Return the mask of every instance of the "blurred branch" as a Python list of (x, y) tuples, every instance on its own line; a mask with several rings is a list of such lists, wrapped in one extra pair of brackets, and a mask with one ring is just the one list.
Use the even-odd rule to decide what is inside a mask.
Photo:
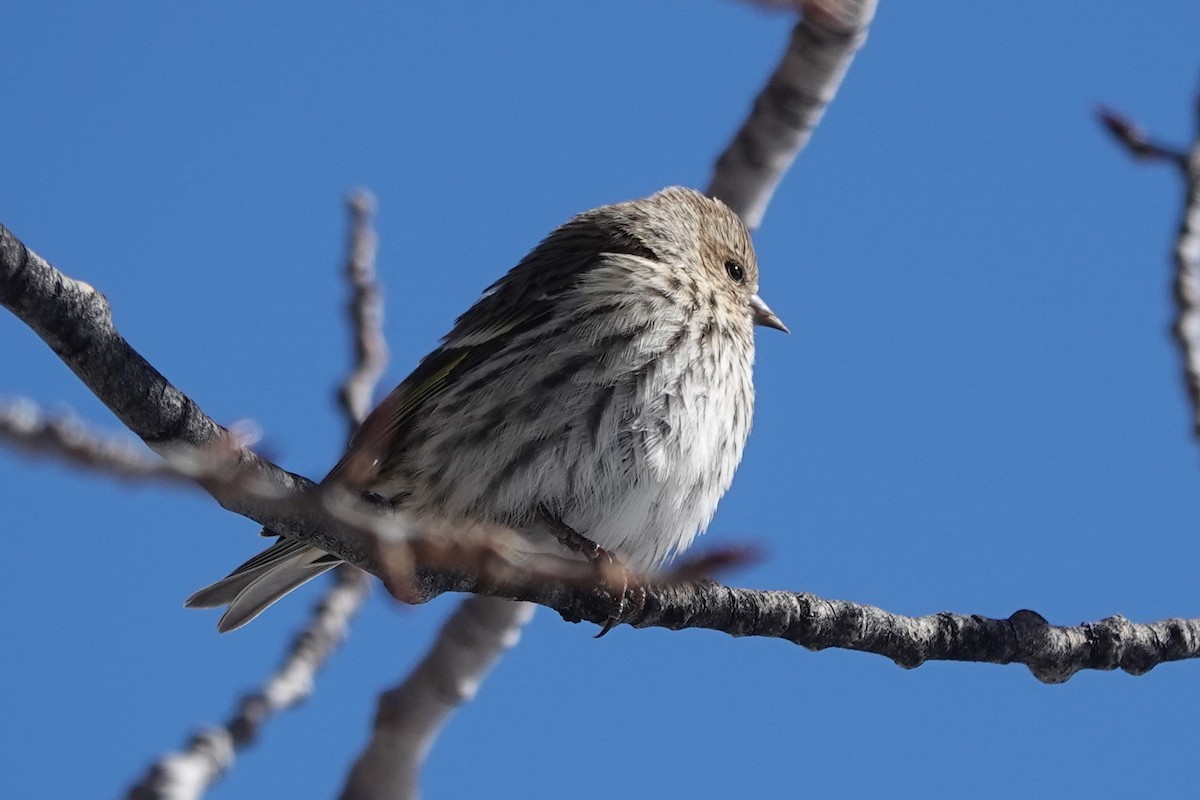
[(361, 605), (366, 585), (365, 573), (352, 567), (347, 577), (339, 572), (335, 585), (319, 601), (308, 624), (293, 640), (283, 664), (260, 689), (242, 698), (226, 725), (199, 731), (192, 736), (183, 750), (165, 755), (127, 793), (128, 800), (190, 800), (198, 798), (233, 766), (237, 751), (254, 743), (261, 728), (271, 717), (304, 701), (312, 692), (315, 675), (345, 638), (349, 622)]
[(854, 57), (864, 43), (879, 0), (796, 0), (793, 4), (804, 12), (794, 29), (786, 53), (753, 104), (752, 111), (728, 147), (718, 159), (707, 192), (730, 206), (752, 231), (758, 227), (778, 183), (813, 132), (836, 93)]
[(1136, 157), (1148, 160), (1164, 161), (1173, 164), (1183, 170), (1187, 169), (1188, 156), (1184, 151), (1150, 140), (1142, 129), (1122, 114), (1106, 107), (1100, 107), (1096, 112), (1098, 119), (1114, 138)]
[[(1190, 152), (1154, 143), (1134, 124), (1121, 114), (1104, 108), (1098, 111), (1099, 120), (1113, 136), (1134, 157), (1173, 164), (1184, 181), (1184, 201), (1173, 253), (1175, 271), (1173, 289), (1176, 306), (1176, 319), (1172, 328), (1172, 334), (1180, 351), (1183, 364), (1183, 383), (1192, 407), (1193, 416), (1192, 423), (1193, 435), (1200, 439), (1200, 131)], [(1196, 109), (1200, 113), (1200, 100)]]
[[(403, 797), (415, 795), (420, 768), (451, 713), (461, 704), (470, 700), (493, 663), (519, 640), (521, 630), (533, 616), (533, 605), (487, 597), (470, 597), (445, 621), (426, 656), (401, 684), (381, 694), (371, 738), (356, 763), (343, 791), (344, 797)], [(351, 242), (346, 274), (353, 290), (349, 316), (355, 321), (357, 366), (338, 396), (351, 421), (350, 436), (372, 407), (372, 393), (387, 360), (387, 348), (380, 326), (382, 318), (382, 293), (373, 273), (376, 238), (368, 223), (374, 200), (369, 194), (361, 193), (351, 199)], [(338, 574), (365, 574), (347, 563), (338, 568)]]
[(389, 358), (388, 348), (382, 331), (383, 315), (382, 288), (376, 278), (375, 265), (377, 238), (373, 225), (375, 199), (367, 190), (353, 191), (346, 201), (350, 217), (345, 276), (352, 291), (347, 310), (353, 326), (355, 359), (353, 368), (339, 389), (338, 397), (348, 425), (347, 440), (352, 436), (374, 405), (373, 394)]
[(221, 459), (208, 457), (188, 459), (177, 457), (167, 459), (146, 453), (144, 449), (113, 437), (103, 437), (88, 430), (80, 421), (68, 416), (50, 416), (28, 399), (19, 398), (9, 401), (0, 401), (0, 438), (16, 449), (35, 456), (62, 458), (81, 468), (133, 482), (157, 481), (193, 485), (198, 478), (224, 470), (230, 465), (221, 463)]
[(495, 661), (518, 642), (522, 628), (532, 619), (534, 605), (483, 596), (472, 596), (463, 601), (443, 626), (432, 648), (402, 683), (380, 695), (370, 741), (356, 760), (340, 796), (344, 800), (366, 800), (370, 798), (409, 798), (417, 796), (419, 772), (433, 744), (451, 714), (463, 703), (472, 699)]
[[(282, 664), (260, 689), (241, 699), (226, 725), (194, 733), (183, 751), (168, 754), (158, 761), (128, 793), (129, 800), (181, 800), (199, 797), (232, 767), (237, 751), (255, 742), (264, 724), (273, 716), (301, 703), (312, 694), (316, 675), (348, 635), (350, 622), (363, 605), (369, 586), (368, 574), (348, 563), (334, 570), (331, 586), (317, 603), (307, 624), (294, 636)], [(355, 361), (338, 394), (351, 436), (370, 410), (372, 394), (389, 357), (383, 338), (381, 292), (374, 275), (376, 236), (373, 227), (374, 198), (362, 189), (348, 196), (349, 228), (346, 276), (353, 294), (347, 310), (355, 338)]]

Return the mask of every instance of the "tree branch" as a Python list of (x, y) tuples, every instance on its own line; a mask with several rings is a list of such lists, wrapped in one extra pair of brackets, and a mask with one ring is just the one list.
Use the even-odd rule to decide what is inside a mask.
[(475, 595), (464, 600), (443, 625), (432, 648), (403, 682), (380, 695), (370, 741), (355, 762), (340, 796), (344, 800), (366, 800), (370, 798), (409, 798), (417, 796), (419, 773), (431, 747), (452, 713), (462, 704), (472, 699), (488, 672), (504, 652), (517, 644), (522, 628), (532, 619), (534, 605)]
[(779, 181), (811, 137), (813, 131), (833, 99), (857, 51), (864, 45), (878, 0), (797, 0), (794, 4), (803, 9), (803, 16), (795, 27), (785, 55), (755, 101), (750, 115), (717, 161), (707, 193), (722, 200), (740, 215), (749, 230), (757, 229)]
[(169, 460), (153, 456), (140, 447), (115, 438), (99, 437), (73, 418), (49, 416), (30, 400), (19, 398), (11, 401), (0, 401), (0, 437), (12, 447), (31, 455), (63, 458), (76, 466), (129, 481), (155, 481), (191, 485), (211, 468), (198, 462), (187, 464), (181, 459)]
[[(1101, 122), (1120, 144), (1134, 157), (1173, 164), (1184, 181), (1184, 201), (1173, 253), (1174, 269), (1173, 291), (1176, 307), (1176, 319), (1172, 327), (1172, 335), (1179, 349), (1183, 365), (1182, 376), (1185, 391), (1191, 403), (1193, 415), (1192, 423), (1193, 435), (1200, 439), (1200, 131), (1189, 153), (1153, 142), (1136, 125), (1117, 112), (1102, 108), (1096, 113)], [(1200, 99), (1196, 109), (1200, 115)]]
[[(492, 665), (519, 640), (521, 630), (533, 616), (533, 605), (486, 597), (469, 597), (446, 619), (428, 653), (399, 685), (381, 694), (370, 739), (354, 765), (342, 794), (346, 798), (415, 796), (421, 767), (441, 730), (458, 706), (471, 699)], [(375, 234), (367, 223), (375, 200), (364, 191), (351, 199), (351, 243), (346, 273), (353, 290), (349, 316), (355, 321), (357, 366), (338, 396), (352, 423), (350, 436), (372, 407), (372, 393), (387, 360), (387, 346), (381, 330), (383, 295), (374, 275)], [(353, 566), (343, 565), (337, 574), (366, 575)]]
[(349, 574), (338, 572), (334, 585), (319, 601), (309, 622), (293, 640), (283, 664), (266, 682), (262, 688), (242, 698), (228, 721), (224, 725), (201, 730), (193, 734), (182, 751), (169, 753), (154, 764), (126, 795), (129, 800), (193, 800), (202, 796), (206, 790), (232, 768), (238, 751), (254, 743), (262, 727), (271, 717), (304, 701), (311, 694), (314, 676), (345, 639), (349, 622), (361, 606), (367, 574), (351, 566)]
[[(641, 611), (627, 615), (622, 621), (634, 627), (701, 628), (729, 634), (783, 639), (815, 651), (832, 647), (883, 655), (904, 668), (914, 668), (930, 660), (1026, 665), (1039, 681), (1059, 684), (1083, 669), (1109, 670), (1119, 668), (1133, 675), (1142, 675), (1160, 663), (1200, 658), (1200, 619), (1171, 619), (1139, 625), (1119, 616), (1074, 627), (1053, 626), (1033, 611), (1021, 610), (1004, 620), (946, 612), (920, 617), (901, 616), (875, 607), (798, 592), (738, 589), (707, 580), (647, 584), (647, 602)], [(426, 599), (444, 591), (471, 592), (518, 598), (552, 608), (568, 621), (587, 621), (602, 625), (611, 610), (611, 600), (600, 590), (542, 583), (520, 586), (426, 572), (423, 587)]]
[[(157, 453), (176, 463), (182, 458), (227, 467), (203, 472), (196, 481), (224, 508), (280, 532), (322, 548), (369, 571), (376, 571), (375, 540), (362, 529), (331, 513), (311, 480), (282, 469), (246, 448), (236, 436), (212, 420), (137, 353), (116, 330), (107, 300), (89, 285), (61, 274), (0, 224), (0, 302), (34, 330), (95, 395), (131, 430)], [(363, 512), (381, 525), (396, 517), (386, 508)]]
[[(168, 754), (153, 765), (127, 795), (130, 800), (185, 800), (199, 797), (232, 767), (237, 751), (255, 742), (264, 724), (274, 716), (305, 701), (312, 693), (316, 675), (345, 640), (351, 623), (367, 596), (369, 581), (367, 573), (348, 563), (334, 570), (330, 587), (317, 603), (307, 624), (294, 636), (282, 663), (259, 690), (242, 697), (226, 725), (196, 732), (182, 751)], [(369, 412), (372, 396), (388, 356), (381, 329), (382, 319), (381, 291), (375, 279), (376, 236), (373, 227), (374, 198), (362, 189), (346, 198), (349, 215), (346, 276), (352, 292), (347, 312), (354, 332), (354, 364), (337, 395), (347, 421), (350, 436)]]
[(352, 436), (374, 406), (373, 395), (390, 356), (382, 330), (383, 316), (383, 290), (376, 277), (375, 265), (377, 238), (373, 224), (375, 198), (366, 190), (360, 189), (351, 193), (346, 202), (350, 216), (345, 276), (352, 293), (347, 308), (354, 335), (354, 365), (339, 390), (338, 397), (347, 425), (347, 441)]

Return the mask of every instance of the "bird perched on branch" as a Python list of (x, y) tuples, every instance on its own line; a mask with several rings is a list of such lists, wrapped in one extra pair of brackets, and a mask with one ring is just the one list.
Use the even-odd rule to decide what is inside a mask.
[[(634, 569), (653, 569), (690, 544), (708, 524), (741, 459), (753, 412), (754, 325), (788, 330), (758, 295), (758, 266), (749, 233), (726, 205), (687, 188), (671, 187), (639, 200), (600, 207), (576, 216), (555, 230), (464, 314), (441, 343), (364, 421), (346, 452), (324, 481), (383, 496), (400, 509), (499, 524), (525, 532), (541, 530), (584, 552), (608, 554)], [(187, 601), (190, 607), (229, 606), (219, 624), (221, 632), (240, 627), (288, 592), (339, 563), (337, 556), (282, 536), (272, 546)]]

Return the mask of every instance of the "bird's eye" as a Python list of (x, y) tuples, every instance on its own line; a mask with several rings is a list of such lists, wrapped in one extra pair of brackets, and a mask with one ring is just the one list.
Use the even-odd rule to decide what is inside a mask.
[(740, 284), (744, 281), (744, 271), (742, 266), (737, 262), (733, 260), (727, 260), (725, 263), (725, 268), (727, 273), (731, 279)]

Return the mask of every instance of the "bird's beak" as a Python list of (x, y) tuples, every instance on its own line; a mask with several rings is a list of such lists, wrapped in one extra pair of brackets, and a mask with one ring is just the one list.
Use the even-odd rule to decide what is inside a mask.
[(772, 328), (779, 330), (785, 333), (790, 333), (788, 328), (757, 294), (751, 297), (749, 305), (751, 309), (754, 324)]

